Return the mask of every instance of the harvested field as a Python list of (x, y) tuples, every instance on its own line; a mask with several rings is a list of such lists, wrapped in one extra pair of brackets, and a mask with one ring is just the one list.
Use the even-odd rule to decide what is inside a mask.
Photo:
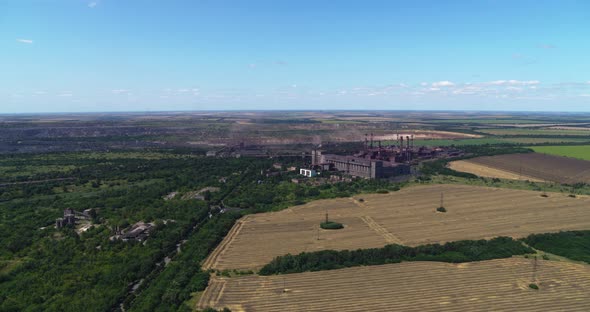
[[(537, 311), (541, 310), (558, 311), (590, 311), (590, 266), (565, 262), (544, 261), (520, 258), (505, 259), (457, 264), (434, 262), (409, 262), (376, 266), (359, 267), (336, 270), (271, 276), (250, 276), (230, 278), (212, 278), (197, 307), (202, 309), (209, 306), (219, 309), (227, 307), (234, 311), (450, 311)], [(534, 290), (529, 287), (530, 282), (537, 284), (540, 289)]]
[[(523, 237), (533, 233), (556, 232), (562, 230), (575, 230), (590, 229), (590, 197), (569, 198), (566, 194), (550, 193), (548, 198), (541, 197), (539, 192), (459, 185), (428, 185), (407, 188), (388, 194), (368, 194), (357, 197), (316, 201), (277, 212), (252, 215), (240, 220), (230, 233), (204, 263), (203, 269), (257, 269), (271, 261), (274, 257), (288, 253), (295, 254), (306, 251), (351, 249), (381, 247), (391, 242), (411, 246), (429, 243), (440, 243), (465, 239), (487, 239), (499, 236)], [(324, 220), (327, 209), (331, 220), (344, 224), (344, 230), (321, 230), (318, 225)], [(444, 205), (447, 209), (447, 213), (438, 213), (434, 210), (440, 206), (440, 193), (444, 193)]]
[(470, 173), (481, 177), (498, 178), (502, 179), (521, 180), (525, 181), (525, 180), (537, 182), (542, 182), (542, 180), (536, 178), (523, 175), (507, 171), (472, 162), (468, 160), (462, 160), (458, 161), (454, 161), (449, 163), (449, 168), (457, 171)]
[(551, 181), (561, 183), (573, 184), (579, 182), (590, 183), (590, 161), (537, 153), (528, 153), (524, 154), (515, 154), (479, 157), (468, 160), (471, 163), (477, 164), (518, 175), (526, 176), (545, 181)]

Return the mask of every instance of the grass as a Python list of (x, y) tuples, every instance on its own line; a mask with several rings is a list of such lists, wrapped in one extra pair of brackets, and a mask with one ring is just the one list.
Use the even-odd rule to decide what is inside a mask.
[(569, 157), (576, 158), (584, 160), (590, 160), (590, 145), (578, 145), (574, 146), (539, 146), (529, 147), (536, 152), (541, 153)]
[[(457, 146), (474, 145), (484, 145), (488, 144), (492, 145), (497, 144), (534, 144), (578, 142), (590, 142), (590, 138), (586, 139), (582, 138), (539, 138), (523, 137), (497, 138), (488, 137), (484, 138), (464, 139), (443, 139), (421, 140), (415, 140), (415, 146), (448, 146), (453, 145)], [(397, 144), (393, 141), (387, 141), (386, 144)]]
[(476, 118), (464, 119), (436, 119), (438, 120), (430, 119), (426, 120), (427, 122), (438, 123), (456, 123), (477, 124), (545, 124), (550, 122), (543, 120), (518, 119), (504, 119), (484, 118), (480, 119)]
[[(406, 186), (430, 184), (453, 184), (479, 186), (493, 187), (502, 188), (543, 192), (555, 192), (568, 194), (572, 192), (572, 187), (550, 182), (545, 183), (524, 181), (505, 179), (483, 178), (470, 179), (461, 177), (437, 175), (438, 176), (433, 176), (427, 181), (422, 181), (416, 180), (409, 183)], [(590, 186), (584, 186), (575, 189), (575, 193), (581, 195), (590, 195)]]
[(510, 128), (508, 129), (483, 129), (477, 130), (480, 132), (495, 135), (555, 135), (584, 136), (590, 136), (590, 130), (582, 130), (560, 129), (542, 129), (520, 128)]
[(528, 245), (536, 249), (544, 251), (576, 261), (582, 261), (590, 264), (590, 231), (569, 231), (565, 232), (540, 234), (533, 234), (524, 239), (524, 242)]

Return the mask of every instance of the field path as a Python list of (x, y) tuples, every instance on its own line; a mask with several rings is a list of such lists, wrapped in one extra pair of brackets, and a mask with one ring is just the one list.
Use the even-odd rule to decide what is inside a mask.
[(244, 217), (237, 221), (236, 223), (218, 246), (205, 260), (202, 265), (202, 270), (207, 270), (213, 268), (217, 265), (219, 257), (224, 253), (231, 242), (240, 232), (245, 222), (247, 222), (248, 216), (244, 216)]
[(386, 229), (378, 224), (374, 219), (369, 216), (361, 216), (360, 219), (367, 224), (370, 228), (383, 237), (388, 244), (392, 244), (393, 243), (401, 245), (403, 244), (401, 240), (391, 233)]

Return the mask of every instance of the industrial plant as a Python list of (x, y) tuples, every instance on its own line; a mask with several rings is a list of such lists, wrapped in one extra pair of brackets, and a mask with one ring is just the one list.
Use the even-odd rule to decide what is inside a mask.
[(384, 146), (381, 141), (375, 141), (371, 133), (370, 138), (366, 135), (362, 151), (352, 155), (323, 154), (318, 148), (311, 151), (311, 168), (305, 170), (305, 175), (311, 177), (308, 170), (327, 171), (338, 171), (352, 176), (373, 179), (388, 178), (410, 174), (411, 172), (411, 165), (415, 165), (424, 160), (436, 158), (461, 156), (462, 152), (458, 150), (439, 147), (414, 146), (414, 136), (410, 136), (396, 135), (397, 139), (396, 144)]

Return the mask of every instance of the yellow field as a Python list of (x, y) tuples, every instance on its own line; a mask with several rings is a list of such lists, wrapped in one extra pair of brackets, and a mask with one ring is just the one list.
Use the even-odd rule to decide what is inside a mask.
[(515, 173), (471, 162), (467, 160), (461, 160), (457, 161), (449, 162), (449, 168), (457, 171), (470, 173), (481, 177), (498, 178), (502, 179), (521, 180), (525, 181), (526, 180), (534, 182), (543, 182), (542, 180), (533, 177), (522, 175)]
[[(380, 247), (390, 243), (396, 243), (411, 246), (435, 242), (439, 243), (467, 239), (487, 239), (499, 236), (523, 237), (535, 233), (590, 229), (590, 198), (585, 197), (571, 198), (561, 193), (549, 193), (549, 198), (541, 197), (539, 192), (458, 185), (428, 185), (406, 188), (394, 193), (363, 195), (358, 197), (316, 201), (277, 212), (252, 215), (240, 220), (213, 253), (208, 257), (203, 265), (203, 269), (257, 269), (280, 255), (328, 249), (337, 250)], [(319, 223), (324, 220), (327, 209), (330, 219), (344, 224), (346, 228), (339, 230), (319, 230)], [(447, 213), (438, 213), (434, 210), (440, 206), (440, 194), (444, 192), (444, 205)]]
[[(519, 258), (504, 259), (458, 264), (434, 262), (406, 262), (398, 264), (349, 268), (337, 270), (269, 276), (249, 276), (229, 278), (212, 278), (209, 286), (199, 301), (197, 308), (202, 309), (209, 306), (219, 309), (227, 307), (235, 311), (445, 311), (590, 311), (590, 265), (538, 260)], [(539, 285), (539, 290), (534, 290), (529, 287), (530, 282)]]

